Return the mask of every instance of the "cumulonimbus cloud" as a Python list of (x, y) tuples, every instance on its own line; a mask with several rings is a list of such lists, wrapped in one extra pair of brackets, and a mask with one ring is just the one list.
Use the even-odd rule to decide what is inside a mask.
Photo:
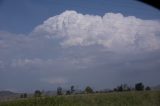
[(76, 45), (84, 46), (97, 45), (101, 45), (111, 50), (135, 49), (152, 50), (159, 49), (160, 47), (160, 35), (159, 37), (160, 31), (160, 22), (156, 20), (145, 20), (137, 18), (133, 16), (126, 16), (126, 17), (120, 13), (106, 13), (103, 17), (95, 15), (85, 15), (78, 13), (75, 11), (66, 11), (61, 14), (53, 17), (51, 17), (45, 21), (44, 22), (44, 23), (38, 26), (34, 29), (33, 34), (40, 35), (44, 35), (50, 38), (55, 37), (61, 38), (63, 39), (61, 43), (59, 43), (63, 46), (78, 46)]

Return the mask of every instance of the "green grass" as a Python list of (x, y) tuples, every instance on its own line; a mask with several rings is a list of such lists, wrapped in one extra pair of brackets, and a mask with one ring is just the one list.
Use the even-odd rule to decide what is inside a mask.
[(102, 94), (85, 94), (81, 95), (59, 96), (50, 97), (36, 98), (23, 99), (19, 100), (5, 102), (1, 102), (0, 105), (1, 106), (160, 106), (160, 91), (145, 91), (141, 92), (118, 92)]

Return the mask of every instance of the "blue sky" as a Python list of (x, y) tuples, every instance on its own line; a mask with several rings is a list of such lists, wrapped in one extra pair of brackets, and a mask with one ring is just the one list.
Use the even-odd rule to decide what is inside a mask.
[(1, 30), (5, 30), (16, 33), (27, 33), (31, 31), (36, 26), (40, 24), (49, 17), (59, 14), (66, 10), (75, 10), (81, 13), (88, 14), (103, 15), (107, 12), (112, 12), (117, 13), (119, 12), (124, 14), (125, 15), (131, 15), (146, 19), (158, 19), (160, 18), (160, 14), (157, 9), (154, 9), (154, 8), (139, 2), (137, 2), (133, 0), (123, 0), (119, 1), (115, 0), (99, 0), (101, 1), (95, 0), (85, 0), (87, 1), (79, 0), (66, 0), (68, 1), (60, 0), (61, 1), (55, 0), (16, 0), (12, 1), (8, 0), (1, 0), (0, 7), (0, 28)]
[(20, 92), (32, 92), (37, 89), (54, 90), (56, 87), (61, 86), (67, 89), (72, 85), (82, 89), (86, 86), (89, 85), (95, 89), (113, 88), (122, 83), (126, 83), (132, 86), (136, 83), (141, 81), (147, 85), (153, 86), (159, 84), (160, 68), (160, 30), (160, 14), (159, 10), (139, 2), (132, 0), (53, 0), (0, 0), (0, 90), (10, 90)]

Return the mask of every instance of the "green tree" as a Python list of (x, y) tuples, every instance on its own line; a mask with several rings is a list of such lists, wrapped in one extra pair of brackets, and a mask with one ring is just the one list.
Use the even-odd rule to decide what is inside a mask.
[(73, 94), (75, 91), (73, 84), (71, 87), (70, 93)]
[(22, 95), (21, 93), (20, 98), (23, 98), (23, 94)]
[(85, 89), (85, 92), (88, 93), (93, 93), (93, 89), (89, 86), (88, 85)]
[(70, 95), (71, 93), (68, 89), (66, 92), (66, 95)]
[(27, 93), (24, 93), (20, 95), (20, 98), (27, 98)]
[(34, 94), (35, 97), (41, 97), (41, 93), (42, 94), (40, 90), (36, 90)]
[(23, 97), (24, 95), (24, 98), (27, 98), (27, 93), (24, 93)]
[(57, 90), (57, 95), (62, 95), (62, 87), (58, 87)]
[(135, 90), (140, 91), (144, 90), (144, 87), (143, 83), (140, 82), (140, 83), (135, 84)]
[(119, 92), (123, 91), (123, 86), (121, 85), (117, 87), (117, 91), (121, 91)]
[(152, 89), (148, 86), (144, 89), (147, 91), (151, 90)]
[(116, 88), (115, 91), (130, 91), (132, 89), (126, 84), (122, 84)]

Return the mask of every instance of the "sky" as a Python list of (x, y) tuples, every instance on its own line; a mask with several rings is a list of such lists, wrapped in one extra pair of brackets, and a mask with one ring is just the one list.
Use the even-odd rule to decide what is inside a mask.
[(134, 86), (135, 83), (142, 82), (146, 85), (154, 86), (159, 84), (160, 78), (160, 11), (152, 7), (133, 0), (53, 0), (0, 0), (0, 90), (9, 90), (17, 92), (32, 92), (37, 89), (44, 90), (55, 90), (59, 85), (65, 89), (69, 89), (72, 84), (78, 89), (83, 89), (88, 85), (95, 89), (113, 88), (121, 84), (126, 83), (130, 86)]

